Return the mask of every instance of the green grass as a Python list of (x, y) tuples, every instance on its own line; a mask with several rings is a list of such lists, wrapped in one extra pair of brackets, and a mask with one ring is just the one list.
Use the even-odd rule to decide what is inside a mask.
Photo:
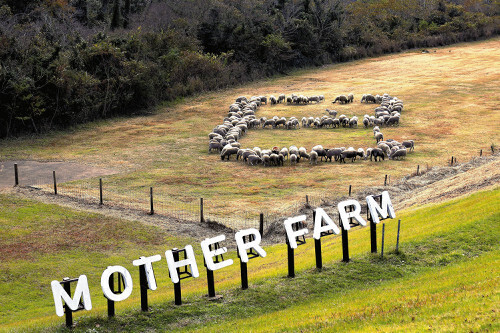
[[(76, 314), (77, 330), (95, 329), (107, 331), (184, 330), (203, 329), (214, 331), (224, 324), (222, 331), (250, 330), (252, 323), (258, 323), (254, 330), (307, 330), (344, 328), (351, 330), (394, 330), (400, 327), (407, 330), (424, 330), (429, 322), (441, 330), (484, 329), (496, 330), (489, 325), (498, 308), (498, 269), (500, 229), (500, 188), (458, 199), (399, 212), (397, 218), (402, 218), (401, 255), (393, 253), (397, 223), (393, 220), (386, 221), (385, 258), (369, 254), (369, 228), (350, 230), (349, 237), (352, 262), (346, 265), (338, 262), (342, 256), (340, 236), (326, 237), (323, 241), (324, 270), (318, 273), (314, 268), (314, 247), (311, 239), (296, 250), (296, 279), (287, 279), (286, 248), (284, 244), (266, 247), (267, 257), (249, 261), (249, 290), (241, 291), (238, 260), (232, 247), (227, 257), (235, 259), (235, 264), (215, 273), (216, 291), (224, 296), (219, 302), (208, 302), (203, 296), (206, 292), (206, 279), (198, 244), (192, 240), (173, 238), (152, 227), (75, 212), (50, 205), (45, 205), (0, 195), (4, 209), (0, 215), (2, 229), (1, 250), (23, 239), (33, 239), (32, 244), (43, 244), (35, 255), (18, 257), (13, 250), (4, 255), (0, 264), (3, 280), (0, 288), (1, 314), (2, 329), (57, 329), (62, 327), (63, 319), (55, 316), (49, 281), (67, 276), (88, 275), (94, 309), (90, 312), (83, 311)], [(159, 289), (149, 293), (151, 308), (150, 313), (140, 313), (136, 268), (132, 267), (131, 261), (141, 255), (161, 254), (174, 246), (183, 247), (187, 244), (194, 245), (201, 276), (197, 279), (183, 280), (183, 307), (174, 307), (172, 287), (164, 260), (154, 266)], [(122, 265), (129, 269), (134, 279), (134, 292), (129, 299), (117, 305), (117, 317), (112, 320), (105, 319), (106, 307), (99, 285), (100, 275), (107, 265)], [(92, 245), (74, 240), (63, 246), (63, 240), (72, 234), (57, 232), (59, 223), (69, 223), (72, 231), (84, 238), (92, 235)], [(99, 236), (94, 230), (114, 230), (108, 237)], [(299, 318), (301, 312), (307, 313), (305, 322)], [(234, 240), (228, 239), (227, 246), (233, 247)], [(377, 240), (380, 247), (380, 226)]]

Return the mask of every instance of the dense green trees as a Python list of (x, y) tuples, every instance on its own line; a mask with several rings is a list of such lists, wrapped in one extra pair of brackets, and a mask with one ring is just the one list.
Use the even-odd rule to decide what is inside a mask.
[(95, 119), (142, 111), (162, 100), (172, 100), (199, 92), (237, 84), (275, 73), (283, 73), (292, 68), (342, 61), (415, 47), (429, 47), (490, 36), (499, 33), (499, 2), (471, 0), (449, 2), (437, 0), (360, 0), (356, 1), (338, 0), (175, 0), (163, 1), (141, 0), (0, 0), (0, 138), (26, 132), (40, 133), (55, 127), (63, 127)]

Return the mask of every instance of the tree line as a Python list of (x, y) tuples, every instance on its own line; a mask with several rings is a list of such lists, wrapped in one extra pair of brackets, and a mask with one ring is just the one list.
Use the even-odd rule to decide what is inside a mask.
[(497, 35), (500, 30), (500, 1), (476, 0), (453, 1), (435, 0), (206, 0), (0, 0), (0, 138), (27, 133), (40, 133), (102, 118), (143, 112), (163, 101), (172, 101), (197, 93), (240, 84), (271, 75), (284, 74), (291, 69), (350, 60), (408, 49), (438, 46)]

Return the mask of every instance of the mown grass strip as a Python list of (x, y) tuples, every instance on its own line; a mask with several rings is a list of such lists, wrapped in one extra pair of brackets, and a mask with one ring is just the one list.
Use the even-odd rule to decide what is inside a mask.
[[(390, 251), (382, 260), (378, 255), (368, 255), (368, 237), (364, 238), (365, 253), (355, 257), (351, 263), (345, 264), (330, 261), (321, 272), (314, 271), (314, 257), (307, 256), (308, 268), (300, 270), (295, 279), (285, 278), (282, 269), (267, 266), (268, 275), (256, 280), (248, 290), (244, 291), (235, 288), (222, 290), (223, 298), (220, 302), (209, 302), (195, 294), (184, 296), (184, 306), (176, 307), (170, 302), (154, 304), (149, 313), (126, 311), (110, 321), (105, 316), (81, 318), (77, 330), (97, 329), (107, 331), (137, 331), (149, 329), (165, 330), (182, 329), (189, 330), (198, 329), (230, 331), (249, 330), (301, 330), (303, 325), (299, 312), (304, 311), (313, 317), (303, 328), (310, 330), (320, 329), (326, 315), (335, 312), (334, 320), (326, 321), (324, 329), (336, 329), (338, 322), (350, 329), (370, 329), (363, 325), (363, 316), (373, 315), (373, 325), (381, 325), (386, 329), (396, 329), (405, 314), (390, 308), (404, 305), (391, 296), (398, 294), (405, 295), (405, 286), (410, 286), (408, 295), (410, 302), (416, 302), (422, 317), (415, 325), (415, 318), (405, 324), (408, 329), (422, 329), (428, 317), (438, 323), (441, 319), (432, 317), (436, 303), (446, 298), (447, 290), (458, 290), (456, 294), (466, 297), (463, 303), (449, 301), (440, 313), (443, 318), (443, 325), (457, 325), (469, 308), (481, 314), (477, 319), (477, 327), (488, 328), (491, 317), (481, 309), (480, 295), (492, 296), (492, 300), (486, 301), (486, 306), (498, 311), (498, 295), (494, 293), (498, 288), (498, 241), (500, 237), (498, 199), (500, 190), (479, 192), (472, 196), (436, 205), (432, 205), (407, 213), (406, 219), (417, 218), (421, 219), (407, 225), (405, 235), (415, 235), (404, 241), (401, 247), (401, 255)], [(474, 291), (475, 282), (465, 283), (471, 276), (485, 288)], [(285, 246), (273, 246), (269, 252), (286, 252)], [(373, 300), (372, 293), (376, 295), (375, 300), (388, 300), (392, 302), (386, 309), (384, 304)], [(447, 308), (457, 307), (457, 314), (448, 316)], [(461, 211), (474, 209), (470, 217)], [(476, 271), (477, 267), (482, 267), (487, 271)], [(420, 301), (420, 294), (424, 295), (425, 302)], [(428, 296), (438, 291), (436, 298)], [(466, 271), (465, 275), (458, 274), (462, 269)], [(374, 309), (371, 313), (370, 304), (374, 304)], [(459, 292), (462, 285), (466, 292)], [(442, 277), (437, 284), (436, 276)], [(299, 257), (303, 263), (306, 258)]]

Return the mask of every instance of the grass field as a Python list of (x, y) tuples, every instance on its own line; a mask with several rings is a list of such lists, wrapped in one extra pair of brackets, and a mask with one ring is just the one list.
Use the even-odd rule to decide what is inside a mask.
[[(351, 183), (354, 190), (368, 185), (381, 184), (386, 173), (394, 179), (415, 171), (417, 164), (422, 167), (445, 164), (452, 155), (463, 161), (478, 155), (480, 148), (487, 152), (491, 144), (498, 145), (500, 136), (500, 114), (498, 110), (500, 91), (500, 39), (495, 39), (434, 49), (425, 55), (418, 50), (392, 55), (295, 72), (289, 75), (192, 98), (159, 108), (153, 115), (123, 119), (116, 119), (84, 125), (61, 133), (54, 133), (44, 137), (14, 139), (0, 142), (0, 159), (23, 159), (76, 161), (118, 170), (119, 174), (103, 177), (108, 195), (122, 201), (141, 196), (146, 198), (150, 185), (162, 196), (163, 204), (189, 201), (204, 197), (211, 212), (228, 215), (233, 213), (283, 209), (288, 203), (304, 198), (304, 194), (315, 195), (327, 193), (332, 196), (344, 194)], [(373, 114), (374, 106), (358, 103), (363, 93), (381, 94), (386, 92), (403, 99), (405, 106), (400, 127), (382, 129), (385, 137), (399, 140), (412, 139), (416, 142), (415, 152), (402, 161), (385, 161), (381, 163), (358, 161), (353, 164), (323, 163), (313, 167), (307, 163), (279, 168), (250, 167), (236, 161), (222, 162), (217, 155), (207, 153), (207, 134), (225, 117), (229, 105), (237, 96), (267, 95), (283, 93), (325, 94), (326, 102), (304, 106), (264, 106), (257, 111), (257, 116), (321, 116), (327, 107), (336, 109), (347, 116)], [(371, 129), (349, 129), (251, 130), (241, 141), (243, 147), (303, 146), (310, 150), (316, 143), (328, 147), (350, 146), (367, 148), (375, 145)], [(355, 103), (347, 105), (333, 105), (329, 102), (338, 94), (354, 92)]]
[[(238, 261), (234, 249), (234, 240), (226, 240), (230, 250), (227, 257), (234, 259), (235, 264), (215, 273), (216, 291), (224, 296), (219, 302), (208, 302), (203, 296), (206, 292), (206, 279), (199, 246), (193, 239), (173, 237), (155, 227), (103, 217), (95, 214), (79, 213), (66, 208), (38, 203), (14, 196), (0, 195), (0, 215), (2, 260), (0, 266), (2, 281), (0, 289), (0, 330), (51, 330), (62, 327), (63, 319), (55, 316), (49, 281), (67, 276), (74, 277), (84, 273), (88, 276), (94, 310), (76, 313), (79, 330), (95, 329), (109, 331), (143, 331), (148, 328), (162, 330), (183, 329), (190, 330), (203, 328), (209, 331), (224, 330), (250, 330), (256, 322), (258, 331), (335, 329), (339, 327), (350, 329), (396, 330), (400, 327), (419, 330), (428, 328), (429, 323), (443, 330), (467, 329), (496, 331), (493, 322), (499, 310), (499, 247), (500, 191), (499, 187), (459, 199), (397, 212), (397, 218), (402, 219), (401, 254), (394, 254), (397, 223), (394, 219), (386, 222), (385, 258), (369, 254), (369, 228), (351, 229), (349, 237), (352, 262), (347, 265), (338, 262), (342, 256), (340, 236), (326, 237), (323, 241), (324, 270), (318, 273), (314, 268), (314, 246), (311, 240), (296, 250), (296, 279), (287, 279), (286, 246), (282, 244), (266, 247), (267, 257), (253, 260), (249, 263), (250, 290), (241, 291)], [(142, 255), (163, 254), (166, 249), (194, 245), (201, 276), (197, 279), (189, 279), (182, 282), (184, 306), (173, 306), (173, 291), (164, 259), (154, 266), (159, 289), (149, 293), (152, 310), (146, 314), (139, 313), (138, 274), (131, 261)], [(99, 283), (100, 275), (108, 265), (122, 265), (131, 271), (134, 282), (134, 291), (131, 297), (117, 306), (117, 317), (109, 322), (105, 317), (106, 305)]]

